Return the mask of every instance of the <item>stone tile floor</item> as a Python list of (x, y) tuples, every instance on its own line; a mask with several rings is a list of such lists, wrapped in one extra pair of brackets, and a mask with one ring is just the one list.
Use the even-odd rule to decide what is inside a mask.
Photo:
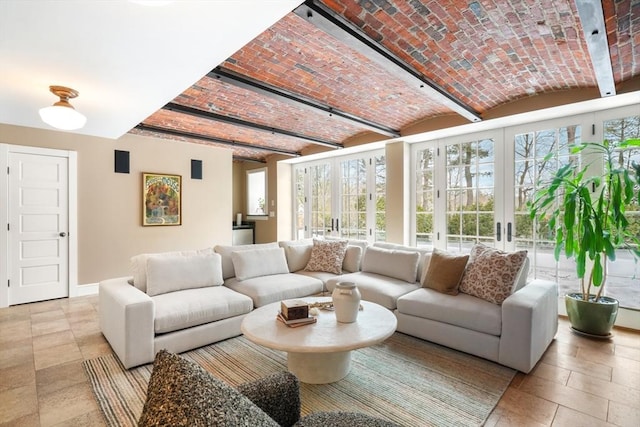
[[(55, 300), (0, 309), (0, 426), (103, 426), (104, 422), (81, 365), (81, 361), (110, 353), (111, 349), (101, 333), (98, 325), (97, 296)], [(640, 332), (616, 329), (612, 340), (605, 341), (589, 339), (572, 333), (566, 319), (560, 318), (558, 335), (534, 370), (528, 375), (518, 373), (488, 420), (485, 426), (640, 426)]]

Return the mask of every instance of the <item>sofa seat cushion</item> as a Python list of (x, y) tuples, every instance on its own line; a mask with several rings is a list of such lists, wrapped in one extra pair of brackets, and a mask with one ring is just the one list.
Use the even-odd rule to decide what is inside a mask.
[(323, 282), (315, 278), (298, 274), (288, 273), (257, 277), (240, 281), (235, 278), (225, 280), (225, 286), (235, 291), (245, 295), (251, 298), (255, 307), (260, 307), (267, 304), (287, 299), (298, 298), (315, 294), (323, 291)]
[(356, 272), (335, 277), (326, 282), (327, 289), (332, 292), (335, 288), (337, 283), (342, 282), (351, 282), (355, 283), (361, 294), (362, 299), (368, 301), (376, 303), (392, 310), (396, 308), (396, 302), (399, 297), (421, 287), (418, 283), (409, 283), (403, 280), (368, 272)]
[(397, 307), (399, 313), (428, 319), (461, 327), (467, 329), (500, 337), (502, 326), (502, 311), (500, 306), (470, 295), (460, 293), (454, 296), (445, 294), (426, 288), (421, 288), (398, 298)]
[(253, 308), (252, 300), (246, 296), (231, 290), (223, 286), (210, 287), (184, 290), (152, 297), (155, 307), (154, 332), (158, 334), (170, 332), (249, 313)]
[[(296, 274), (311, 277), (320, 280), (324, 283), (325, 283), (329, 280), (334, 278), (338, 276), (337, 274), (326, 272), (315, 272), (309, 271), (301, 270), (294, 273)], [(343, 270), (343, 271), (344, 275), (345, 274), (349, 273)]]

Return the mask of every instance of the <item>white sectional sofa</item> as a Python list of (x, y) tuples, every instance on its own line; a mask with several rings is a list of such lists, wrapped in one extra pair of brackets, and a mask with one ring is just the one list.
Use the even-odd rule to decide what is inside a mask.
[(356, 283), (364, 299), (378, 303), (394, 311), (398, 321), (397, 331), (475, 355), (527, 373), (533, 368), (557, 333), (557, 308), (558, 288), (555, 282), (539, 280), (527, 281), (529, 262), (525, 259), (516, 276), (510, 295), (499, 304), (462, 292), (452, 295), (423, 286), (433, 250), (376, 242), (372, 247), (368, 247), (363, 256), (361, 271), (336, 277), (327, 281), (328, 290), (333, 290), (339, 281), (348, 281)]
[[(289, 271), (289, 264), (293, 270), (303, 269), (310, 257), (312, 240), (302, 242), (286, 242), (238, 246), (217, 246), (213, 249), (138, 255), (130, 259), (133, 276), (105, 280), (99, 283), (99, 304), (100, 326), (103, 334), (122, 363), (127, 368), (152, 362), (157, 352), (162, 349), (178, 353), (239, 335), (242, 318), (254, 308), (273, 302), (317, 294), (325, 290), (324, 281), (344, 272), (300, 271), (296, 274)], [(347, 247), (341, 264), (353, 269), (359, 267), (360, 247)], [(290, 245), (296, 249), (287, 250)]]
[[(246, 246), (217, 246), (211, 250), (139, 255), (132, 259), (133, 276), (107, 280), (100, 283), (100, 322), (103, 333), (126, 368), (152, 362), (159, 349), (180, 352), (239, 335), (242, 318), (255, 307), (286, 299), (303, 297), (333, 290), (338, 282), (349, 281), (356, 283), (364, 300), (375, 302), (393, 311), (398, 319), (398, 331), (488, 359), (527, 373), (533, 368), (554, 337), (557, 330), (557, 283), (537, 280), (527, 283), (528, 259), (520, 268), (513, 287), (500, 303), (487, 301), (485, 296), (450, 292), (446, 289), (435, 290), (424, 284), (437, 270), (444, 275), (445, 271), (430, 265), (432, 257), (441, 260), (430, 249), (380, 243), (370, 246), (358, 241), (349, 241), (339, 260), (333, 260), (331, 267), (307, 271), (315, 245), (313, 239)], [(204, 267), (206, 259), (214, 264), (213, 270)]]

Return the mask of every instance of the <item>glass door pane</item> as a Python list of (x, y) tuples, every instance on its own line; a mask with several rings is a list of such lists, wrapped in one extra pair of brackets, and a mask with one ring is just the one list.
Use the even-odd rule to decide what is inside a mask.
[(305, 239), (305, 234), (306, 201), (305, 190), (305, 168), (295, 168), (294, 173), (294, 233), (295, 239)]
[(495, 164), (494, 143), (493, 139), (483, 139), (475, 141), (446, 145), (446, 249), (454, 251), (469, 252), (474, 243), (481, 243), (494, 247), (495, 237), (495, 214), (494, 210), (495, 198)]
[[(606, 295), (617, 299), (622, 307), (640, 310), (640, 267), (635, 263), (632, 254), (627, 250), (617, 249), (615, 262), (608, 262), (607, 269), (607, 278), (605, 290)], [(614, 145), (630, 138), (640, 138), (640, 114), (616, 119), (611, 119), (603, 121), (604, 138)], [(633, 162), (640, 164), (640, 149), (636, 148), (618, 149), (617, 163), (613, 166), (619, 168), (630, 169)], [(640, 205), (636, 198), (634, 202), (626, 211), (625, 216), (630, 224), (631, 231), (640, 237)], [(633, 194), (637, 194), (640, 189), (636, 187)]]
[(386, 159), (384, 155), (374, 157), (375, 171), (375, 190), (373, 199), (375, 204), (375, 220), (374, 241), (386, 241)]
[(435, 174), (435, 159), (436, 149), (432, 147), (416, 151), (415, 160), (416, 179), (415, 212), (415, 237), (417, 246), (434, 246), (435, 237), (434, 224), (435, 202), (435, 182), (434, 178)]
[(351, 239), (367, 239), (367, 226), (366, 222), (367, 208), (367, 161), (363, 158), (344, 160), (340, 162), (340, 168), (341, 172), (340, 181), (341, 192), (340, 196), (341, 202), (338, 229), (337, 231), (339, 236)]
[[(517, 134), (514, 138), (515, 153), (514, 200), (515, 248), (519, 250), (527, 250), (533, 272), (532, 277), (558, 281), (561, 295), (578, 288), (574, 262), (563, 257), (556, 263), (554, 256), (554, 241), (546, 222), (530, 219), (526, 202), (533, 201), (539, 182), (549, 180), (561, 166), (570, 162), (580, 162), (580, 157), (570, 154), (570, 146), (581, 143), (581, 125), (572, 125)], [(553, 153), (551, 157), (547, 157), (549, 153)], [(559, 200), (557, 207), (561, 208)]]
[(331, 165), (327, 163), (317, 165), (309, 166), (309, 183), (311, 190), (311, 198), (310, 203), (311, 207), (310, 218), (310, 233), (311, 237), (315, 237), (329, 235), (332, 233), (332, 186)]

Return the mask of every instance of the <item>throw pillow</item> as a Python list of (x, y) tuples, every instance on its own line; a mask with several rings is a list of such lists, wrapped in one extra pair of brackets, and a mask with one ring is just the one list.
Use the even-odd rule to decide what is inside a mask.
[(342, 274), (342, 267), (347, 245), (347, 240), (340, 240), (330, 241), (314, 239), (313, 246), (310, 259), (305, 268), (306, 271), (322, 271), (337, 274)]
[(498, 250), (478, 243), (472, 248), (468, 265), (459, 287), (460, 292), (481, 298), (493, 303), (500, 305), (513, 291), (516, 280), (527, 258), (527, 250), (509, 253)]
[(391, 249), (387, 249), (371, 246), (365, 250), (362, 261), (361, 270), (364, 272), (374, 273), (394, 278), (405, 281), (409, 283), (415, 283), (420, 254), (417, 252)]
[(270, 426), (279, 426), (270, 417), (237, 390), (214, 377), (198, 365), (166, 350), (161, 350), (156, 356), (148, 386), (146, 399), (138, 426), (203, 426), (224, 425), (247, 426), (251, 425)]
[(158, 256), (150, 255), (147, 260), (147, 295), (153, 296), (181, 290), (214, 286), (218, 286), (223, 284), (221, 264), (221, 258), (219, 254), (211, 253), (207, 254), (186, 256), (178, 254), (172, 256), (164, 255)]
[(271, 275), (289, 273), (286, 259), (284, 249), (279, 247), (272, 248), (251, 250), (245, 250), (237, 252), (233, 252), (231, 255), (235, 272), (236, 279), (240, 281), (249, 279), (254, 277), (267, 276)]
[(450, 253), (436, 249), (434, 249), (430, 257), (428, 267), (421, 283), (423, 287), (432, 289), (445, 294), (453, 295), (457, 295), (459, 285), (469, 258), (469, 254), (456, 254)]

